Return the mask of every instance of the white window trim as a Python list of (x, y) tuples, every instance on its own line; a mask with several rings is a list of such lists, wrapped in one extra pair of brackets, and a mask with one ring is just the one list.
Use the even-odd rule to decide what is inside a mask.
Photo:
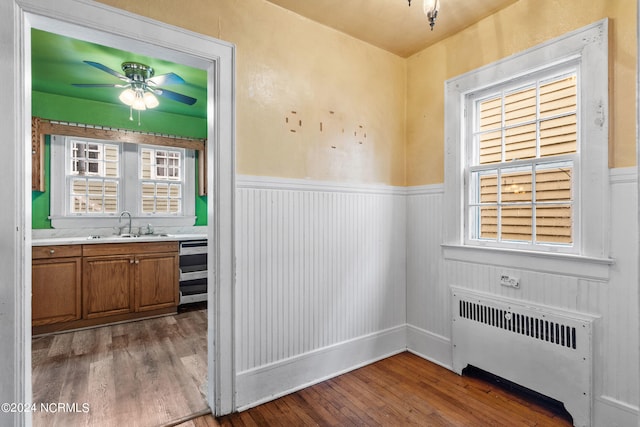
[[(181, 215), (174, 215), (142, 214), (139, 204), (140, 197), (138, 158), (138, 145), (130, 143), (121, 143), (120, 152), (121, 159), (120, 172), (120, 181), (124, 191), (119, 198), (119, 212), (112, 214), (101, 214), (81, 216), (69, 215), (67, 211), (67, 190), (65, 168), (66, 162), (66, 141), (69, 137), (51, 135), (51, 169), (49, 190), (51, 194), (50, 218), (53, 228), (108, 228), (117, 226), (120, 213), (124, 210), (131, 212), (133, 228), (149, 225), (155, 226), (191, 226), (195, 224), (195, 153), (191, 150), (184, 150), (184, 166), (183, 211)], [(87, 138), (73, 138), (80, 140), (92, 141)], [(97, 142), (111, 142), (109, 141), (93, 140)]]
[[(501, 83), (505, 83), (545, 69), (576, 62), (581, 80), (579, 98), (580, 119), (579, 132), (583, 139), (578, 159), (581, 171), (576, 184), (576, 200), (580, 220), (574, 233), (580, 237), (576, 244), (576, 253), (571, 255), (573, 268), (561, 268), (559, 273), (579, 272), (581, 263), (593, 264), (595, 260), (600, 260), (599, 264), (608, 266), (612, 261), (608, 259), (609, 247), (608, 97), (608, 20), (605, 19), (519, 53), (447, 81), (445, 87), (445, 171), (444, 200), (446, 216), (444, 234), (445, 257), (473, 262), (484, 262), (488, 253), (511, 253), (512, 267), (528, 267), (531, 253), (544, 253), (538, 260), (554, 258), (567, 259), (566, 255), (555, 254), (551, 246), (548, 251), (486, 248), (465, 243), (465, 205), (466, 129), (465, 109), (466, 95)], [(551, 273), (557, 269), (557, 262), (552, 262), (548, 267)], [(456, 246), (465, 250), (455, 250)]]

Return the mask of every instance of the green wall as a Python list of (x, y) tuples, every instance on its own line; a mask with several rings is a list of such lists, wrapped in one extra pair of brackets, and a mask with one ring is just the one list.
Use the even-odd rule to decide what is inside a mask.
[(44, 162), (45, 168), (45, 187), (46, 191), (42, 192), (36, 191), (32, 191), (32, 229), (47, 229), (52, 228), (50, 219), (48, 217), (50, 213), (50, 191), (48, 191), (50, 187), (50, 137), (46, 135), (45, 144), (45, 158)]
[(198, 157), (199, 153), (196, 151), (195, 173), (196, 185), (195, 210), (197, 218), (195, 225), (198, 226), (202, 226), (207, 225), (207, 196), (199, 196), (199, 178), (198, 180), (199, 172), (199, 166)]
[[(206, 119), (160, 112), (151, 110), (142, 112), (141, 119), (141, 127), (137, 123), (137, 114), (134, 121), (129, 121), (129, 107), (115, 105), (39, 92), (32, 92), (32, 115), (39, 117), (54, 120), (78, 123), (98, 125), (124, 129), (129, 129), (195, 138), (205, 138), (207, 130), (206, 125)], [(50, 164), (50, 142), (47, 136), (45, 144), (45, 192), (32, 191), (32, 229), (51, 229), (51, 222), (48, 218), (50, 213), (50, 178), (49, 174)], [(207, 196), (198, 196), (198, 189), (196, 184), (196, 203), (195, 210), (197, 218), (195, 226), (207, 225)], [(197, 184), (198, 169), (196, 160), (196, 173), (194, 178)]]

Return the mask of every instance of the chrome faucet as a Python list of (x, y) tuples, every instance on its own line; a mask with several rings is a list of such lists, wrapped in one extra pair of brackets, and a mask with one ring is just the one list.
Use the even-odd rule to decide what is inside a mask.
[[(146, 227), (145, 233), (143, 234), (150, 235), (154, 234), (154, 230), (152, 224), (148, 223)], [(143, 232), (139, 233), (142, 234), (142, 233)]]
[(129, 220), (128, 225), (128, 234), (131, 234), (132, 228), (132, 217), (130, 212), (125, 210), (120, 214), (118, 222), (119, 226), (119, 233), (122, 234), (122, 226), (120, 226), (122, 219), (122, 218), (124, 215), (128, 215)]

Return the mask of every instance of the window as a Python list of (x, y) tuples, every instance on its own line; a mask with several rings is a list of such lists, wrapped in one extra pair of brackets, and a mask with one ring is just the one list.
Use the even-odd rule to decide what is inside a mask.
[(70, 139), (67, 143), (68, 158), (69, 162), (66, 173), (66, 186), (69, 190), (68, 203), (68, 211), (72, 214), (80, 214), (84, 215), (117, 213), (119, 208), (118, 201), (119, 185), (120, 181), (119, 168), (120, 151), (118, 145), (96, 142), (89, 142)]
[(147, 214), (167, 213), (178, 214), (182, 211), (182, 158), (182, 154), (179, 150), (159, 149), (140, 147), (140, 160), (141, 212)]
[(555, 71), (516, 85), (503, 85), (467, 97), (468, 124), (471, 128), (468, 139), (470, 158), (466, 176), (468, 199), (467, 236), (469, 240), (518, 245), (522, 247), (556, 246), (570, 248), (575, 243), (574, 224), (577, 220), (573, 214), (575, 202), (574, 183), (578, 174), (578, 87), (577, 70)]
[(447, 81), (445, 88), (445, 134), (444, 249), (444, 258), (473, 262), (482, 262), (568, 274), (584, 274), (599, 278), (608, 275), (609, 172), (608, 167), (608, 23), (606, 19)]
[(93, 227), (112, 227), (122, 211), (127, 210), (144, 225), (174, 226), (193, 225), (195, 221), (195, 170), (193, 150), (126, 143), (120, 143), (72, 137), (51, 136), (51, 219), (53, 228)]

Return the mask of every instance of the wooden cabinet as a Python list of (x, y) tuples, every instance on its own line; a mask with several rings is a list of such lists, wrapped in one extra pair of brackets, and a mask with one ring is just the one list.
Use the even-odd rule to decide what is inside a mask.
[(83, 262), (83, 317), (89, 319), (133, 312), (133, 278), (132, 265), (135, 258), (128, 256), (96, 256), (94, 257), (84, 257)]
[(179, 263), (177, 242), (158, 242), (156, 243), (124, 243), (89, 245), (83, 246), (83, 313), (86, 318), (102, 317), (133, 312), (141, 312), (178, 306), (179, 298)]
[(135, 311), (145, 311), (173, 306), (177, 306), (179, 302), (179, 258), (177, 253), (164, 253), (137, 255), (135, 261), (136, 268), (135, 275)]
[(81, 306), (81, 247), (74, 245), (66, 246), (50, 246), (34, 247), (32, 251), (32, 322), (34, 326), (45, 325), (62, 322), (67, 322), (80, 319), (82, 315)]
[(179, 267), (178, 242), (118, 243), (45, 247), (33, 247), (33, 320), (34, 334), (81, 327), (175, 312), (179, 301)]

